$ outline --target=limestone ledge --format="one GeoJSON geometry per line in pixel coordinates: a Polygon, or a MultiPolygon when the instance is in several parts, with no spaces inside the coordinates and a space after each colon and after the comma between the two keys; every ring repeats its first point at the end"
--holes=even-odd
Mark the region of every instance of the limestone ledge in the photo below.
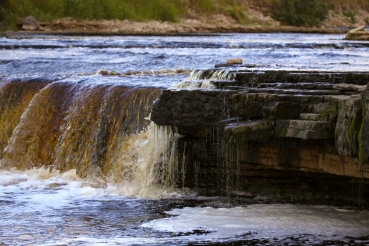
{"type": "MultiPolygon", "coordinates": [[[[288,71],[284,70],[266,71],[253,71],[242,69],[232,70],[232,80],[216,80],[210,81],[216,89],[211,90],[201,89],[164,89],[153,107],[151,118],[157,125],[170,125],[176,127],[186,143],[188,154],[186,154],[187,162],[199,163],[212,162],[238,163],[240,170],[280,170],[330,174],[355,178],[362,177],[369,178],[368,154],[369,150],[369,91],[366,85],[369,81],[369,73],[360,72],[288,71]],[[363,159],[364,173],[360,172],[360,158],[363,159]]],[[[199,79],[209,81],[211,72],[199,79]]]]}

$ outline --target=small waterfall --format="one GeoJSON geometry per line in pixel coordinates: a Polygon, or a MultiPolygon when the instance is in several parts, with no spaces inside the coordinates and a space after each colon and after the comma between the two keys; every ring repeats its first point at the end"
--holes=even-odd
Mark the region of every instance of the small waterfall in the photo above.
{"type": "Polygon", "coordinates": [[[110,170],[110,158],[120,139],[145,129],[149,123],[144,119],[149,113],[153,102],[156,98],[159,91],[155,89],[128,88],[119,86],[100,85],[60,82],[49,85],[36,94],[29,104],[13,133],[8,145],[4,151],[3,166],[14,167],[21,169],[27,169],[44,166],[59,170],[63,172],[72,169],[77,169],[77,173],[82,177],[86,177],[93,166],[98,167],[103,175],[107,175],[110,170]]]}
{"type": "Polygon", "coordinates": [[[214,81],[234,80],[235,76],[234,75],[231,71],[227,70],[215,70],[211,71],[207,70],[194,70],[194,72],[193,70],[188,78],[187,78],[182,82],[172,87],[174,89],[182,89],[186,88],[187,89],[199,88],[212,89],[217,89],[216,84],[215,86],[214,81]]]}
{"type": "Polygon", "coordinates": [[[184,183],[185,173],[185,158],[179,164],[177,153],[179,136],[174,127],[156,125],[147,119],[153,104],[159,94],[159,89],[143,88],[132,88],[110,85],[101,85],[94,83],[73,83],[65,82],[40,83],[5,82],[1,84],[1,105],[0,118],[3,127],[1,144],[6,145],[0,167],[12,170],[21,170],[40,179],[46,179],[63,175],[83,178],[83,183],[96,188],[104,188],[110,193],[133,197],[148,198],[155,198],[178,195],[178,183],[184,183]]]}
{"type": "Polygon", "coordinates": [[[114,185],[114,192],[121,195],[145,198],[156,198],[170,194],[176,194],[177,190],[176,188],[178,180],[183,177],[179,177],[178,159],[176,154],[179,135],[172,131],[171,127],[165,126],[159,126],[151,123],[148,131],[131,136],[125,141],[120,141],[119,145],[116,149],[111,164],[111,169],[108,178],[109,183],[114,185]]]}

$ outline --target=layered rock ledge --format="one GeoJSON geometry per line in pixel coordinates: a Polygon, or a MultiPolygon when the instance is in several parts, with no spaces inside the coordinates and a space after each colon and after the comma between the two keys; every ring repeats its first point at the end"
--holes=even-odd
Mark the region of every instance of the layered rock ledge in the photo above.
{"type": "Polygon", "coordinates": [[[191,81],[187,81],[173,89],[163,90],[153,107],[150,119],[159,125],[173,126],[181,136],[178,146],[179,159],[186,175],[182,185],[197,189],[201,192],[214,192],[229,196],[240,195],[255,197],[264,197],[279,202],[298,202],[315,204],[356,205],[368,207],[369,184],[369,167],[368,163],[369,143],[369,90],[367,86],[369,79],[369,72],[364,72],[293,70],[273,70],[251,69],[235,65],[227,70],[218,69],[193,72],[190,77],[191,81]]]}

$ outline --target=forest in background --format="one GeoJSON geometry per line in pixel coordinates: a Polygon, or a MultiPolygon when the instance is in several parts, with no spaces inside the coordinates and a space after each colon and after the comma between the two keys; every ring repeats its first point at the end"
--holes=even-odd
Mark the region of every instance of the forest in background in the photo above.
{"type": "MultiPolygon", "coordinates": [[[[65,17],[71,17],[79,19],[90,20],[113,19],[137,21],[156,20],[161,21],[178,22],[180,16],[185,15],[189,9],[193,10],[199,13],[214,14],[221,13],[232,17],[240,23],[247,24],[248,20],[248,1],[236,0],[2,0],[0,3],[0,21],[15,30],[17,25],[24,17],[31,15],[35,17],[40,21],[48,21],[65,17]]],[[[355,9],[360,8],[369,10],[369,0],[259,0],[257,3],[264,6],[264,11],[274,19],[286,25],[301,26],[315,26],[328,17],[329,10],[335,9],[339,5],[345,5],[348,10],[342,13],[353,22],[355,21],[355,9]]],[[[369,25],[369,15],[367,21],[369,25]]]]}

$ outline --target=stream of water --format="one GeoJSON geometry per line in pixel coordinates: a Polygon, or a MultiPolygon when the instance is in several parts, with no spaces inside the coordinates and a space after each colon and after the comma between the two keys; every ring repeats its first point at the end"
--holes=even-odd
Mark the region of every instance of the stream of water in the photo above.
{"type": "MultiPolygon", "coordinates": [[[[210,36],[178,37],[113,37],[47,36],[40,35],[28,36],[17,35],[12,39],[0,38],[0,68],[1,92],[10,81],[47,81],[48,85],[31,95],[20,112],[24,111],[9,133],[9,146],[3,146],[5,154],[0,169],[0,245],[239,245],[369,245],[369,212],[326,206],[279,204],[266,204],[261,197],[246,199],[229,199],[222,197],[203,197],[184,187],[177,187],[173,184],[179,177],[173,170],[178,167],[171,155],[176,143],[176,136],[167,129],[152,125],[134,133],[129,139],[117,136],[122,143],[111,149],[110,172],[105,179],[88,174],[84,179],[79,176],[84,171],[74,163],[95,159],[87,153],[95,148],[87,139],[82,139],[83,145],[90,147],[80,157],[73,154],[77,145],[69,148],[64,144],[72,144],[90,132],[102,136],[94,127],[105,123],[100,118],[114,116],[116,112],[106,107],[97,105],[96,114],[86,112],[92,103],[99,104],[87,96],[94,93],[104,99],[107,105],[114,104],[114,94],[125,94],[119,100],[136,100],[138,93],[154,97],[157,89],[173,87],[187,78],[191,69],[209,69],[229,58],[241,57],[244,63],[267,69],[311,69],[337,71],[368,71],[369,59],[369,42],[343,41],[343,35],[290,34],[223,34],[210,36]],[[43,159],[37,159],[32,153],[24,156],[22,144],[41,137],[23,134],[31,129],[48,132],[42,143],[60,143],[56,152],[39,147],[43,159]],[[54,137],[53,119],[57,119],[65,134],[54,137]],[[53,162],[63,168],[62,172],[43,167],[43,161],[53,162]],[[46,122],[41,110],[50,111],[60,115],[46,122]],[[57,109],[43,109],[39,103],[54,102],[57,109]],[[62,93],[47,97],[47,93],[54,93],[53,88],[66,88],[62,93]],[[103,76],[101,70],[125,75],[103,76]],[[26,157],[34,162],[20,164],[26,157]],[[69,119],[81,116],[81,121],[69,119]],[[158,179],[164,186],[156,186],[158,179]],[[160,167],[155,163],[167,163],[160,167]],[[138,90],[125,90],[129,87],[138,90]]],[[[122,109],[137,110],[122,102],[122,109]]]]}

